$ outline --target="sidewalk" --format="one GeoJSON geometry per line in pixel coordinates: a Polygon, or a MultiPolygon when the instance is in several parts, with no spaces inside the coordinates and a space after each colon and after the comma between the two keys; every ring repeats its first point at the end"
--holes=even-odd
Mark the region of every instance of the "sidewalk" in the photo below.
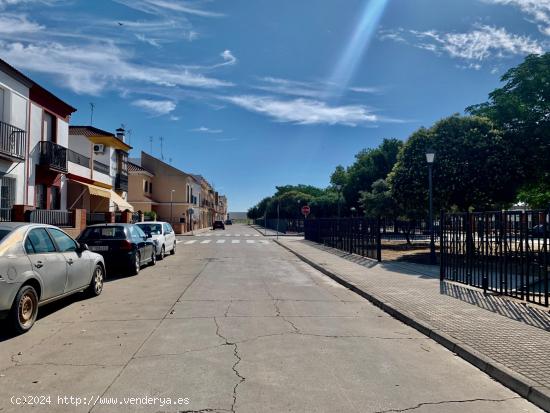
{"type": "Polygon", "coordinates": [[[439,283],[438,268],[416,264],[400,263],[379,263],[357,256],[352,255],[301,239],[279,239],[278,243],[314,267],[372,302],[393,316],[432,338],[522,396],[545,410],[550,412],[550,314],[547,309],[535,308],[519,302],[495,296],[485,296],[482,291],[449,282],[439,283]]]}

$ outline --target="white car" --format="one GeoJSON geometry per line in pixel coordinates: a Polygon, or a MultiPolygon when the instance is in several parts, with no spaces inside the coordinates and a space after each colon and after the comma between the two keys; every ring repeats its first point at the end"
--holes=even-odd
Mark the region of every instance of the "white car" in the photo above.
{"type": "Polygon", "coordinates": [[[146,233],[145,234],[151,237],[154,243],[158,260],[162,260],[167,253],[174,255],[176,252],[176,242],[177,244],[175,233],[170,224],[165,222],[149,221],[147,222],[140,222],[135,224],[146,233]]]}

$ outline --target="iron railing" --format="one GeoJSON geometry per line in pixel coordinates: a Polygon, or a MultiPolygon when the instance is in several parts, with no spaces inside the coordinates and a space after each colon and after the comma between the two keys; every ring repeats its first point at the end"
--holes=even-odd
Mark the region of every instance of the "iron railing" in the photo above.
{"type": "Polygon", "coordinates": [[[286,234],[291,234],[295,235],[304,233],[304,219],[282,219],[270,218],[266,219],[262,218],[260,219],[256,219],[254,223],[259,226],[281,233],[286,234]]]}
{"type": "Polygon", "coordinates": [[[29,222],[33,223],[37,223],[53,225],[60,227],[72,227],[74,223],[73,215],[75,211],[61,210],[40,210],[36,210],[30,211],[29,222]]]}
{"type": "Polygon", "coordinates": [[[69,161],[85,167],[90,169],[90,164],[91,160],[90,158],[69,149],[68,152],[68,159],[69,161]]]}
{"type": "Polygon", "coordinates": [[[10,208],[1,208],[0,211],[0,222],[11,222],[12,218],[12,209],[10,208]]]}
{"type": "Polygon", "coordinates": [[[128,176],[120,173],[117,173],[115,180],[115,190],[126,191],[128,191],[128,176]]]}
{"type": "Polygon", "coordinates": [[[40,157],[39,164],[61,172],[67,172],[67,148],[50,141],[40,141],[39,143],[40,157]]]}
{"type": "Polygon", "coordinates": [[[108,175],[110,175],[110,166],[95,160],[94,159],[93,166],[94,171],[108,175]]]}
{"type": "Polygon", "coordinates": [[[489,212],[450,214],[441,214],[441,278],[466,284],[499,294],[506,295],[530,302],[549,306],[550,226],[550,211],[498,211],[489,212]]]}
{"type": "Polygon", "coordinates": [[[26,137],[26,131],[25,131],[10,124],[0,121],[0,153],[9,157],[23,160],[25,159],[26,137]]]}
{"type": "Polygon", "coordinates": [[[304,221],[305,235],[305,239],[354,254],[381,261],[380,221],[361,218],[346,218],[344,219],[307,219],[304,221]]]}
{"type": "MultiPolygon", "coordinates": [[[[398,220],[383,218],[382,217],[380,229],[382,239],[387,240],[404,240],[408,242],[419,241],[430,241],[430,231],[429,220],[398,220]]],[[[434,221],[433,225],[435,238],[437,239],[439,232],[439,221],[434,221]]]]}

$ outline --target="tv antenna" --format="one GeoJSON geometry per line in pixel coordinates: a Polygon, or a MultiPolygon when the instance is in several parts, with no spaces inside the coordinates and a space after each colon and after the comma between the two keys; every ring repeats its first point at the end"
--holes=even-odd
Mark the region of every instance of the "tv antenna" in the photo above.
{"type": "Polygon", "coordinates": [[[164,138],[162,136],[158,139],[160,139],[160,144],[161,160],[165,161],[164,160],[163,149],[163,144],[164,138]]]}
{"type": "Polygon", "coordinates": [[[155,139],[151,136],[149,137],[150,145],[150,154],[153,155],[153,139],[155,139]]]}
{"type": "Polygon", "coordinates": [[[89,103],[91,109],[90,120],[90,126],[93,126],[93,118],[95,106],[96,105],[92,102],[89,103]]]}

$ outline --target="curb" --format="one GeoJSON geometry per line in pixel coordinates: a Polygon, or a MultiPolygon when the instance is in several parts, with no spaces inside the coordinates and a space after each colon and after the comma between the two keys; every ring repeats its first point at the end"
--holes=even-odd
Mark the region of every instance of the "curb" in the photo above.
{"type": "Polygon", "coordinates": [[[426,323],[415,320],[413,316],[404,311],[395,308],[356,286],[335,273],[316,263],[278,241],[273,241],[296,256],[301,260],[345,287],[369,301],[396,319],[410,326],[438,343],[487,374],[494,379],[545,411],[550,411],[550,390],[480,353],[468,345],[432,327],[426,323]]]}

